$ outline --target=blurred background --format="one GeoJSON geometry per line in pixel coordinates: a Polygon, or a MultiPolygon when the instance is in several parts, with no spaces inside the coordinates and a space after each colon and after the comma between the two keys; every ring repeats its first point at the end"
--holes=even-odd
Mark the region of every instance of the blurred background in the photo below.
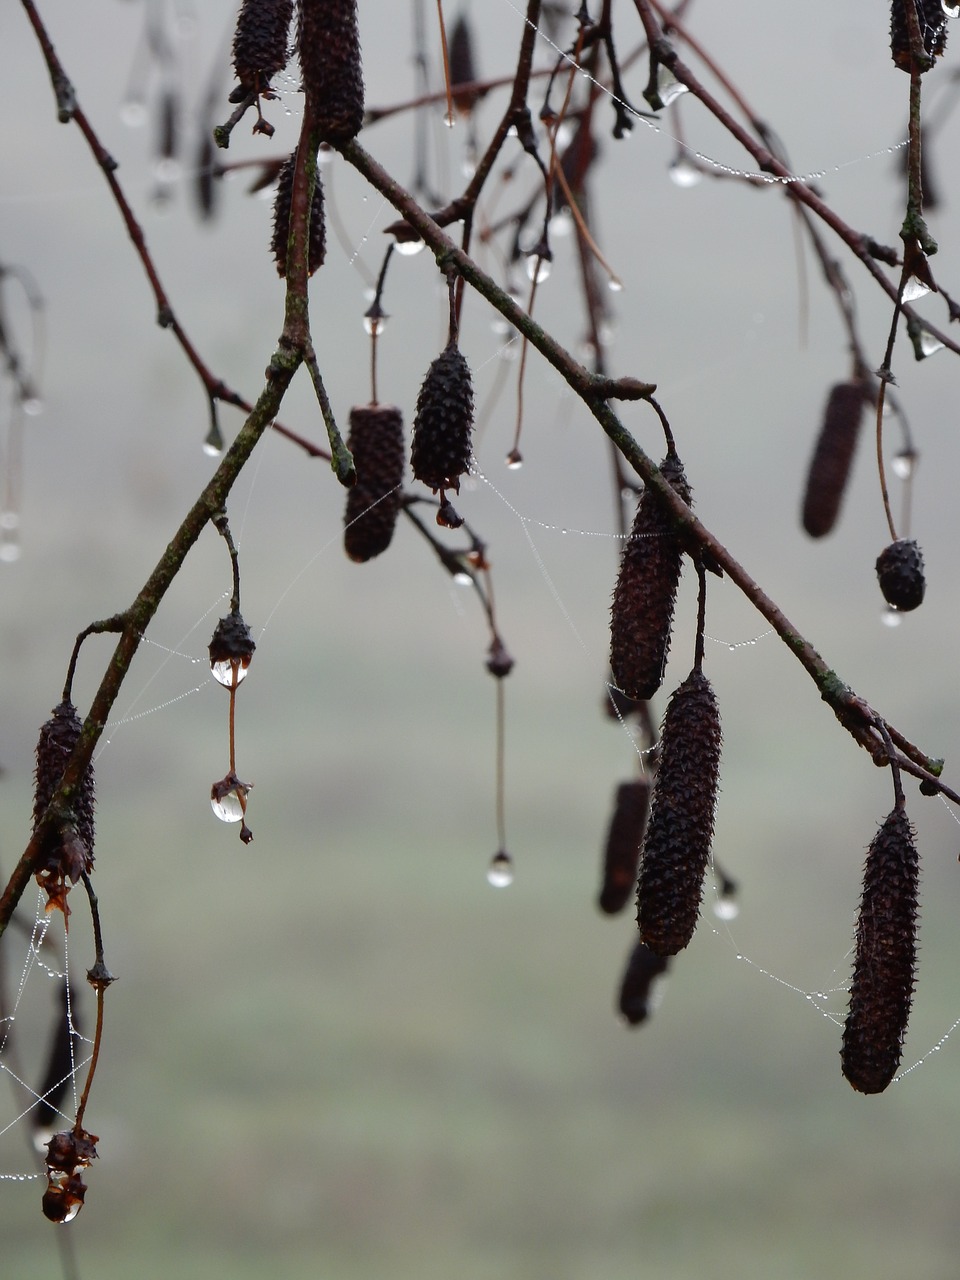
{"type": "MultiPolygon", "coordinates": [[[[251,792],[251,846],[210,815],[209,787],[227,768],[227,697],[206,670],[206,643],[229,602],[229,557],[211,530],[191,554],[139,654],[98,758],[97,877],[111,987],[102,1056],[85,1123],[101,1139],[84,1212],[66,1229],[41,1217],[42,1182],[0,1181],[0,1232],[7,1280],[59,1275],[56,1232],[69,1231],[83,1277],[394,1277],[532,1280],[954,1276],[959,1238],[955,1201],[960,1032],[940,1043],[959,1017],[957,815],[907,789],[923,861],[921,965],[903,1067],[923,1062],[880,1097],[857,1096],[840,1075],[838,1053],[864,850],[892,804],[890,781],[839,729],[807,677],[732,586],[710,582],[707,670],[717,690],[726,733],[715,854],[740,885],[736,920],[705,914],[647,1023],[630,1030],[615,1011],[620,975],[636,934],[632,906],[612,921],[596,911],[600,855],[616,784],[637,771],[634,743],[602,710],[609,604],[619,551],[606,444],[584,409],[536,355],[527,363],[522,469],[510,470],[518,363],[486,302],[468,297],[462,336],[478,398],[477,476],[457,505],[488,543],[501,633],[517,664],[506,686],[506,822],[516,881],[498,892],[484,874],[496,847],[494,690],[481,609],[404,522],[382,558],[356,566],[342,552],[343,493],[326,467],[277,436],[264,438],[229,504],[257,654],[237,703],[237,768],[251,792]]],[[[609,372],[657,382],[703,518],[847,681],[960,782],[957,769],[956,362],[948,352],[918,363],[901,337],[893,366],[919,451],[912,529],[927,558],[928,600],[896,628],[885,626],[872,564],[888,537],[866,432],[838,531],[814,544],[798,526],[803,477],[830,385],[850,376],[845,334],[809,253],[801,269],[789,201],[714,171],[692,186],[670,179],[679,138],[732,171],[753,167],[694,101],[616,143],[604,113],[590,199],[596,236],[624,288],[609,297],[609,372]]],[[[42,412],[23,417],[19,556],[0,565],[0,860],[11,868],[29,836],[36,731],[58,701],[75,634],[130,603],[216,463],[201,448],[210,426],[202,387],[155,311],[141,267],[77,128],[59,125],[45,69],[22,8],[8,3],[0,17],[5,60],[0,262],[28,272],[43,300],[42,412]]],[[[201,129],[229,115],[231,3],[42,0],[41,12],[91,122],[114,157],[176,314],[212,371],[253,400],[282,324],[283,290],[268,254],[271,210],[243,169],[221,183],[216,218],[198,218],[195,174],[201,129]],[[179,113],[176,163],[157,166],[163,91],[179,113]]],[[[908,79],[890,61],[886,10],[864,0],[789,7],[691,5],[690,26],[845,221],[885,243],[898,242],[908,79]]],[[[337,159],[326,167],[329,261],[311,283],[315,344],[338,417],[369,398],[369,344],[362,321],[394,212],[337,159]]],[[[446,303],[429,253],[392,263],[378,385],[411,422],[419,382],[445,341],[446,303]]],[[[418,13],[433,87],[441,85],[435,6],[360,0],[368,108],[415,97],[418,13]]],[[[446,129],[441,105],[367,128],[362,143],[407,185],[414,179],[417,128],[431,184],[447,197],[463,182],[468,127],[446,129]]],[[[26,934],[4,937],[4,983],[17,1004],[16,1049],[28,1080],[38,1080],[63,981],[26,966],[26,934]]],[[[523,29],[520,0],[446,4],[471,22],[480,77],[510,75],[523,29]]],[[[585,335],[573,238],[555,236],[553,272],[537,294],[537,317],[578,353],[585,335]]],[[[941,247],[934,274],[958,290],[956,147],[947,128],[928,140],[941,202],[928,219],[941,247]]],[[[240,124],[224,161],[283,156],[297,137],[298,97],[292,75],[267,113],[278,133],[269,143],[240,124]]],[[[891,307],[837,242],[872,365],[882,360],[891,307]]],[[[0,1079],[0,1174],[36,1172],[17,1093],[0,1079]]],[[[659,715],[692,662],[695,581],[686,574],[659,715]]],[[[538,175],[512,142],[513,179],[492,184],[491,222],[535,195],[538,175]]],[[[75,897],[69,948],[88,1036],[94,1009],[82,975],[94,958],[86,908],[75,897]]],[[[324,426],[302,372],[283,407],[284,423],[320,442],[324,426]]],[[[74,692],[82,713],[101,677],[110,640],[85,645],[74,692]]],[[[948,118],[956,50],[925,81],[934,121],[948,118]]],[[[4,280],[8,324],[29,353],[31,315],[14,281],[4,280]]],[[[614,5],[618,50],[627,62],[643,35],[631,5],[614,5]]],[[[634,404],[623,417],[651,454],[663,452],[655,416],[634,404]]],[[[481,145],[507,100],[500,89],[475,108],[481,145]]],[[[640,106],[647,70],[641,57],[625,71],[626,94],[640,106]]],[[[2,404],[9,478],[14,407],[7,381],[2,404]]],[[[946,308],[934,297],[920,305],[940,324],[946,308]]],[[[220,410],[228,441],[242,419],[220,410]]],[[[537,67],[556,56],[541,38],[537,67]]]]}

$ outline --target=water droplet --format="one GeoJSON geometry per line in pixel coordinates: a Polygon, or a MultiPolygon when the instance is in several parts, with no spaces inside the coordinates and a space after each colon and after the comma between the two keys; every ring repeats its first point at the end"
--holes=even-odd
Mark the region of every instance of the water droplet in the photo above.
{"type": "Polygon", "coordinates": [[[136,98],[128,98],[121,104],[120,111],[121,120],[127,126],[133,128],[141,127],[145,123],[147,116],[146,104],[143,100],[136,98]]]}
{"type": "Polygon", "coordinates": [[[9,563],[16,562],[21,557],[21,548],[19,542],[5,537],[0,543],[0,562],[9,563]]]}
{"type": "Polygon", "coordinates": [[[901,623],[902,619],[900,614],[896,609],[891,606],[887,606],[881,616],[883,624],[891,628],[898,627],[901,623]]]}
{"type": "Polygon", "coordinates": [[[373,316],[366,314],[363,319],[363,324],[365,332],[371,336],[379,336],[383,331],[389,318],[385,315],[373,316]]]}
{"type": "Polygon", "coordinates": [[[412,257],[420,253],[425,247],[424,241],[420,239],[411,240],[397,241],[395,244],[395,251],[402,256],[412,257]]]}
{"type": "Polygon", "coordinates": [[[23,400],[22,405],[23,412],[28,416],[34,417],[40,415],[43,411],[44,405],[42,399],[35,394],[26,396],[23,400]]]}
{"type": "Polygon", "coordinates": [[[676,157],[670,165],[668,171],[671,181],[680,188],[689,189],[699,184],[703,176],[701,170],[687,157],[681,154],[676,157]]]}
{"type": "Polygon", "coordinates": [[[735,652],[737,647],[737,645],[733,643],[731,643],[728,647],[730,652],[735,652]]]}
{"type": "Polygon", "coordinates": [[[501,850],[492,859],[487,872],[487,879],[490,885],[496,888],[505,888],[512,884],[514,877],[513,862],[509,854],[501,850]]]}
{"type": "Polygon", "coordinates": [[[550,220],[549,227],[551,236],[554,236],[562,238],[571,234],[575,225],[574,220],[569,210],[565,208],[555,214],[550,220]]]}
{"type": "Polygon", "coordinates": [[[491,322],[491,330],[498,335],[508,335],[511,331],[512,327],[508,321],[503,317],[499,315],[495,315],[491,322]]]}
{"type": "Polygon", "coordinates": [[[930,293],[930,286],[914,275],[908,278],[904,286],[902,297],[903,303],[912,302],[930,293]]]}
{"type": "Polygon", "coordinates": [[[452,129],[456,126],[456,119],[453,113],[446,113],[444,116],[444,123],[447,128],[452,129]]]}
{"type": "Polygon", "coordinates": [[[739,905],[732,897],[721,897],[716,900],[713,907],[714,916],[723,921],[730,921],[736,918],[739,914],[739,905]]]}
{"type": "Polygon", "coordinates": [[[324,143],[320,147],[317,153],[317,164],[323,166],[329,165],[332,161],[334,153],[328,144],[324,143]]]}
{"type": "Polygon", "coordinates": [[[919,341],[920,350],[924,356],[930,356],[943,349],[944,349],[944,343],[926,330],[922,330],[920,334],[919,341]]]}
{"type": "Polygon", "coordinates": [[[172,157],[162,157],[154,164],[154,173],[158,182],[165,184],[172,184],[179,181],[182,171],[180,162],[172,157]]]}
{"type": "Polygon", "coordinates": [[[911,477],[915,468],[917,454],[913,450],[906,449],[893,456],[891,463],[891,467],[895,475],[899,478],[905,480],[911,477]]]}
{"type": "Polygon", "coordinates": [[[623,283],[617,276],[611,276],[608,281],[608,289],[612,292],[619,292],[623,291],[623,283]]]}
{"type": "Polygon", "coordinates": [[[211,797],[211,807],[216,817],[222,821],[232,823],[241,821],[244,815],[244,811],[239,797],[235,791],[231,791],[219,799],[214,796],[211,797]]]}
{"type": "Polygon", "coordinates": [[[555,146],[557,150],[562,152],[569,146],[573,139],[574,135],[574,128],[568,120],[564,120],[557,128],[555,132],[555,146]]]}
{"type": "Polygon", "coordinates": [[[955,6],[947,3],[947,0],[941,0],[941,7],[945,16],[952,19],[960,16],[960,4],[955,6]]]}
{"type": "Polygon", "coordinates": [[[679,82],[671,70],[662,63],[658,65],[657,82],[657,92],[663,106],[665,108],[687,91],[687,86],[679,82]]]}
{"type": "Polygon", "coordinates": [[[15,530],[19,528],[20,522],[19,514],[14,511],[8,510],[0,513],[0,529],[5,530],[15,530]]]}
{"type": "Polygon", "coordinates": [[[469,587],[473,585],[473,578],[466,570],[453,574],[453,580],[456,585],[464,587],[469,587]]]}
{"type": "Polygon", "coordinates": [[[229,688],[240,684],[246,676],[249,666],[249,657],[245,662],[238,659],[227,659],[211,663],[211,671],[215,679],[225,687],[229,688]]]}
{"type": "Polygon", "coordinates": [[[538,284],[546,281],[549,277],[551,270],[551,265],[550,261],[542,257],[535,255],[528,255],[526,265],[526,272],[529,279],[533,282],[538,284]]]}
{"type": "Polygon", "coordinates": [[[510,451],[506,457],[506,464],[509,470],[519,470],[522,466],[523,461],[522,456],[519,450],[515,448],[510,451]]]}

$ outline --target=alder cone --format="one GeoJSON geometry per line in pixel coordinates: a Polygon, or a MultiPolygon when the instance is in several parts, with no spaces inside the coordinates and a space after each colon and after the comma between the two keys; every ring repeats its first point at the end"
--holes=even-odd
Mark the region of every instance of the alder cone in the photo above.
{"type": "Polygon", "coordinates": [[[884,598],[891,607],[903,613],[917,608],[922,603],[925,592],[925,579],[922,553],[916,541],[908,539],[900,539],[888,545],[881,553],[876,562],[877,577],[884,598]]]}
{"type": "Polygon", "coordinates": [[[836,523],[844,496],[860,432],[865,401],[862,384],[854,382],[836,384],[829,393],[821,428],[808,471],[802,511],[802,527],[811,537],[818,538],[831,532],[836,523]]]}
{"type": "MultiPolygon", "coordinates": [[[[91,871],[94,859],[95,831],[95,782],[93,764],[89,763],[70,801],[73,810],[77,835],[83,847],[78,849],[75,842],[68,847],[56,825],[49,829],[37,854],[35,869],[42,884],[53,896],[67,877],[75,883],[82,871],[91,871]]],[[[68,760],[81,736],[82,722],[72,702],[65,700],[54,708],[51,717],[41,728],[36,749],[36,757],[33,826],[35,832],[61,780],[68,760]]]]}
{"type": "MultiPolygon", "coordinates": [[[[942,55],[945,49],[947,20],[940,0],[891,0],[891,53],[897,67],[909,73],[912,64],[907,5],[912,3],[916,11],[925,54],[932,60],[942,55]]],[[[930,68],[922,66],[917,68],[922,72],[930,68]]]]}
{"type": "Polygon", "coordinates": [[[617,790],[605,846],[601,887],[598,899],[599,909],[607,914],[616,914],[625,906],[636,886],[641,844],[650,802],[650,783],[645,777],[619,784],[617,790]]]}
{"type": "Polygon", "coordinates": [[[391,542],[401,504],[404,463],[404,447],[401,411],[395,406],[372,404],[351,408],[347,446],[353,455],[358,481],[347,492],[345,515],[344,545],[347,555],[356,562],[365,562],[384,552],[391,542]]]}
{"type": "Polygon", "coordinates": [[[299,19],[297,41],[304,91],[310,105],[322,140],[332,143],[344,143],[355,137],[362,127],[364,114],[364,90],[356,0],[299,0],[299,19]]]}
{"type": "MultiPolygon", "coordinates": [[[[274,215],[271,248],[279,277],[285,279],[287,271],[287,257],[296,151],[282,164],[277,177],[277,188],[274,201],[274,215]]],[[[308,255],[308,275],[312,275],[325,261],[325,217],[324,194],[319,168],[317,169],[310,214],[308,255]]]]}
{"type": "Polygon", "coordinates": [[[450,342],[430,366],[419,391],[413,430],[411,461],[414,477],[432,489],[459,492],[459,477],[467,471],[471,454],[471,438],[473,422],[473,390],[469,366],[455,342],[450,342]]]}
{"type": "Polygon", "coordinates": [[[293,13],[293,0],[243,0],[236,24],[233,46],[234,69],[243,93],[233,92],[230,100],[239,100],[252,91],[269,93],[271,77],[286,68],[288,57],[288,35],[293,13]]]}
{"type": "Polygon", "coordinates": [[[866,855],[848,1014],[843,1032],[841,1063],[844,1076],[857,1091],[868,1094],[882,1092],[897,1072],[912,1001],[916,964],[919,863],[913,829],[902,807],[894,808],[877,833],[866,855]]]}
{"type": "Polygon", "coordinates": [[[642,940],[636,944],[632,951],[622,979],[618,1003],[620,1012],[629,1024],[636,1026],[645,1021],[651,1012],[650,1005],[652,983],[669,968],[669,958],[654,953],[642,940]]]}
{"type": "MultiPolygon", "coordinates": [[[[640,496],[630,536],[624,549],[612,602],[610,664],[615,684],[631,698],[640,701],[651,699],[661,686],[669,648],[674,610],[682,563],[681,543],[670,513],[654,489],[648,486],[640,496]]],[[[688,505],[691,501],[691,491],[678,456],[671,453],[660,463],[660,470],[675,491],[688,505]]]]}
{"type": "Polygon", "coordinates": [[[657,955],[672,955],[686,947],[693,935],[698,920],[703,885],[712,843],[722,738],[718,706],[711,683],[698,668],[672,694],[661,726],[661,751],[641,856],[638,892],[638,921],[642,941],[657,955]]]}

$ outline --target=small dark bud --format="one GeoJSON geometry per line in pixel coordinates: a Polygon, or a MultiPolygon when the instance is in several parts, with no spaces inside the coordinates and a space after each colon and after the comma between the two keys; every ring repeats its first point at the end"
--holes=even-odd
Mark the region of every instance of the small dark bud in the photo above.
{"type": "Polygon", "coordinates": [[[876,571],[881,591],[888,605],[900,612],[915,610],[923,601],[925,590],[924,570],[922,553],[916,541],[909,539],[899,539],[886,547],[876,561],[876,571]]]}
{"type": "Polygon", "coordinates": [[[451,529],[457,529],[463,526],[464,520],[445,496],[439,505],[436,516],[436,522],[439,526],[451,529]]]}
{"type": "Polygon", "coordinates": [[[488,651],[486,666],[488,671],[497,678],[503,678],[510,674],[515,664],[513,659],[500,639],[495,637],[488,651]]]}
{"type": "MultiPolygon", "coordinates": [[[[234,610],[218,622],[208,647],[211,667],[217,675],[216,669],[224,664],[238,663],[244,672],[249,665],[256,648],[249,628],[240,613],[234,610]]],[[[220,681],[229,685],[230,679],[220,681]]]]}
{"type": "Polygon", "coordinates": [[[653,984],[657,978],[667,972],[670,963],[668,957],[657,955],[642,941],[635,944],[622,979],[618,1002],[619,1010],[627,1022],[632,1026],[641,1025],[651,1014],[651,1000],[653,984]]]}

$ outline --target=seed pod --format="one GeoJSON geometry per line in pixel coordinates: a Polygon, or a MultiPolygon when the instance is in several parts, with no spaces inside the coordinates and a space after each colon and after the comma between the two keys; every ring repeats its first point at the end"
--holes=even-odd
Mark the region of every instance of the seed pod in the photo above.
{"type": "Polygon", "coordinates": [[[351,408],[347,446],[353,456],[357,474],[357,483],[347,490],[345,517],[344,544],[347,555],[356,562],[365,562],[385,551],[391,542],[401,504],[404,463],[404,448],[401,411],[394,406],[372,404],[351,408]]]}
{"type": "Polygon", "coordinates": [[[619,784],[606,840],[602,876],[602,882],[597,905],[605,914],[616,914],[625,906],[636,886],[641,844],[649,807],[650,783],[645,777],[619,784]]]}
{"type": "Polygon", "coordinates": [[[830,533],[836,522],[844,495],[860,431],[865,401],[862,384],[857,382],[835,384],[830,391],[820,431],[808,471],[802,511],[802,527],[811,537],[818,538],[830,533]]]}
{"type": "Polygon", "coordinates": [[[892,810],[869,846],[864,868],[863,889],[857,926],[855,958],[848,1014],[844,1029],[841,1053],[842,1072],[853,1088],[863,1093],[879,1093],[892,1081],[898,1067],[912,1001],[916,964],[919,861],[912,828],[902,806],[892,810]]]}
{"type": "MultiPolygon", "coordinates": [[[[296,151],[282,164],[277,177],[277,187],[274,204],[274,216],[271,248],[279,277],[286,278],[287,257],[296,151]]],[[[312,275],[323,264],[325,257],[325,228],[324,195],[320,173],[318,169],[312,198],[309,229],[308,274],[312,275]]]]}
{"type": "Polygon", "coordinates": [[[935,58],[943,54],[945,48],[947,20],[941,0],[891,0],[891,53],[896,66],[909,73],[912,65],[910,31],[906,6],[912,3],[916,11],[924,52],[930,61],[927,65],[919,65],[920,73],[929,69],[935,58]]]}
{"type": "Polygon", "coordinates": [[[299,20],[297,40],[304,89],[323,141],[342,143],[354,138],[363,125],[364,95],[356,0],[299,0],[299,20]]]}
{"type": "Polygon", "coordinates": [[[231,96],[231,101],[239,101],[252,91],[269,95],[271,78],[286,67],[288,58],[288,34],[293,12],[293,0],[243,0],[236,24],[233,47],[234,68],[240,86],[231,96]]]}
{"type": "MultiPolygon", "coordinates": [[[[47,891],[50,906],[55,906],[67,913],[65,898],[68,891],[67,881],[75,884],[82,872],[91,872],[94,860],[95,828],[95,788],[93,763],[87,765],[71,801],[75,822],[76,838],[68,838],[56,824],[47,829],[35,863],[38,883],[47,891]]],[[[33,816],[35,832],[62,778],[66,764],[80,738],[82,723],[72,702],[65,700],[54,709],[51,717],[41,728],[36,750],[35,788],[33,816]]]]}
{"type": "MultiPolygon", "coordinates": [[[[610,664],[615,683],[631,698],[642,701],[652,698],[661,685],[669,647],[676,596],[682,565],[681,543],[670,513],[655,490],[648,486],[640,496],[630,536],[624,549],[612,603],[610,664]]],[[[691,503],[691,491],[678,456],[670,452],[660,465],[661,472],[684,502],[691,503]]]]}
{"type": "Polygon", "coordinates": [[[674,954],[689,944],[697,924],[704,880],[712,842],[722,739],[718,707],[710,681],[696,668],[671,696],[661,727],[661,753],[641,855],[638,895],[638,921],[642,940],[658,955],[674,954]]]}
{"type": "Polygon", "coordinates": [[[475,91],[465,90],[457,87],[473,83],[477,80],[473,52],[473,40],[472,31],[465,14],[460,14],[454,23],[449,42],[449,62],[452,99],[457,110],[465,115],[469,115],[480,95],[475,91]]]}
{"type": "Polygon", "coordinates": [[[880,588],[887,603],[896,610],[904,612],[916,609],[923,601],[925,590],[924,570],[922,554],[916,540],[900,539],[886,546],[876,561],[876,570],[880,588]]]}
{"type": "Polygon", "coordinates": [[[218,622],[208,647],[211,670],[215,678],[227,688],[236,687],[245,678],[256,647],[249,628],[240,613],[235,609],[218,622]]]}
{"type": "Polygon", "coordinates": [[[655,980],[668,970],[669,958],[655,954],[643,941],[637,943],[632,951],[622,980],[618,1002],[619,1010],[628,1023],[635,1026],[645,1021],[651,1012],[652,987],[655,980]]]}
{"type": "Polygon", "coordinates": [[[471,437],[473,422],[473,390],[469,366],[455,342],[451,341],[430,366],[419,392],[413,430],[411,460],[414,477],[434,490],[452,490],[459,493],[459,477],[467,470],[471,454],[471,437]]]}

